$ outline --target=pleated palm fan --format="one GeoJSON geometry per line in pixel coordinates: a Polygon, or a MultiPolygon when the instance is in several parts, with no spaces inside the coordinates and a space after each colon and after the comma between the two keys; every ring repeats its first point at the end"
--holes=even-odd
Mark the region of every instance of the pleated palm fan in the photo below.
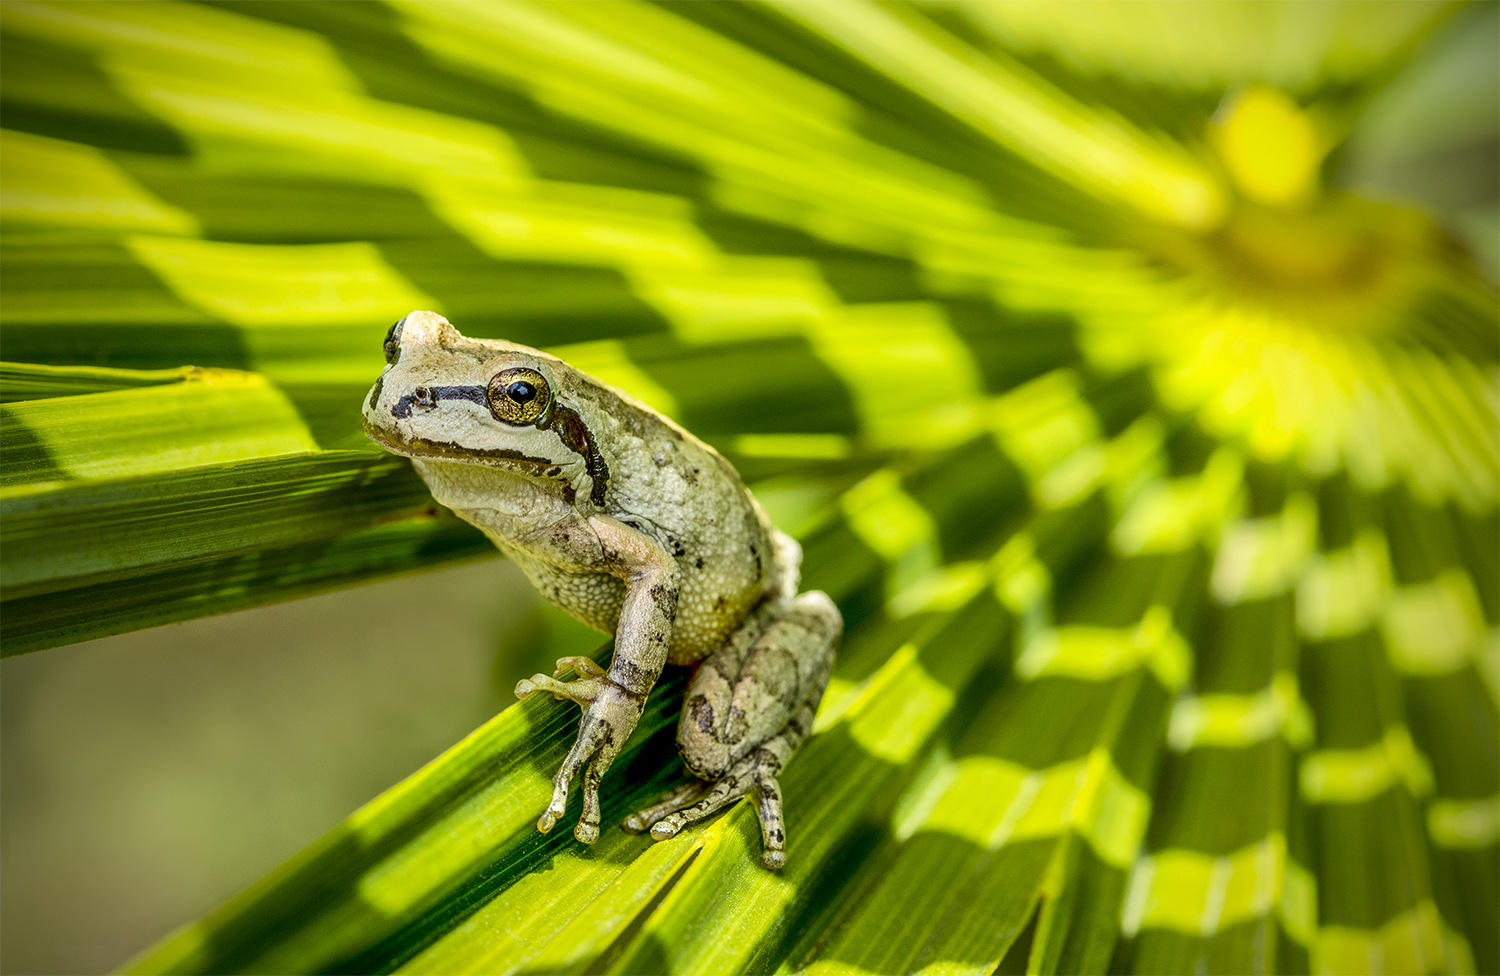
{"type": "MultiPolygon", "coordinates": [[[[1495,972],[1499,965],[1497,366],[1493,178],[1464,181],[1452,160],[1494,138],[1494,8],[1419,4],[392,3],[7,3],[0,9],[3,195],[3,642],[8,655],[282,599],[491,551],[478,533],[436,508],[409,466],[365,441],[357,417],[389,323],[414,308],[442,311],[466,334],[540,345],[665,411],[729,456],[806,551],[804,582],[835,597],[849,626],[814,736],[783,776],[791,845],[785,871],[764,870],[748,804],[659,844],[609,828],[593,848],[533,829],[577,717],[572,704],[530,700],[509,708],[258,885],[133,961],[136,972],[1495,972]],[[1419,195],[1426,213],[1336,189],[1337,180],[1419,195]]],[[[667,676],[605,786],[607,822],[679,780],[672,739],[685,676],[667,676]]]]}

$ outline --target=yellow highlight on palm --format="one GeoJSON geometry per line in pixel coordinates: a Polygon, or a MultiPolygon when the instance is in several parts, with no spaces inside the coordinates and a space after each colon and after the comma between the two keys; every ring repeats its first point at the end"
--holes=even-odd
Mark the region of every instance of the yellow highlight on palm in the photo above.
{"type": "Polygon", "coordinates": [[[1211,131],[1211,139],[1232,179],[1245,197],[1266,206],[1288,207],[1309,201],[1316,194],[1319,167],[1324,154],[1323,142],[1310,116],[1279,90],[1259,85],[1245,90],[1229,105],[1211,131]]]}

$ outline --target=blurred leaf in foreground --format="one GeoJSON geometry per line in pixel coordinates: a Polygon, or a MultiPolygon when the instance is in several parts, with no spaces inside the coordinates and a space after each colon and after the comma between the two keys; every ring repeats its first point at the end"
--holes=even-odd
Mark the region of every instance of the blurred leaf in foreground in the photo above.
{"type": "MultiPolygon", "coordinates": [[[[135,960],[135,971],[692,972],[1492,972],[1500,967],[1500,558],[1497,311],[1493,289],[1495,88],[1494,73],[1494,4],[724,3],[9,3],[0,9],[0,180],[3,652],[18,654],[487,553],[483,538],[434,508],[414,474],[364,441],[357,417],[388,323],[416,307],[441,311],[467,334],[538,344],[669,413],[728,455],[806,550],[805,582],[839,601],[849,632],[813,737],[784,779],[792,848],[783,873],[757,866],[753,812],[742,806],[660,845],[609,830],[592,849],[532,830],[572,714],[555,702],[515,705],[244,895],[135,960]],[[1440,162],[1453,194],[1397,199],[1440,162]]],[[[608,791],[612,815],[669,783],[682,676],[663,682],[608,791]]]]}

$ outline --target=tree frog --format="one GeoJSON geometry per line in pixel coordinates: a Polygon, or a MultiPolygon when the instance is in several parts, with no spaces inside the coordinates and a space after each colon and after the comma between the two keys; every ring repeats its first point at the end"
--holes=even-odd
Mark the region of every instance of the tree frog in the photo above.
{"type": "Polygon", "coordinates": [[[518,565],[546,598],[582,622],[615,636],[615,654],[607,670],[580,656],[560,659],[553,676],[536,674],[516,685],[518,698],[543,691],[583,706],[578,736],[554,778],[552,799],[537,824],[546,833],[564,816],[571,784],[581,775],[583,807],[573,835],[590,844],[600,835],[599,783],[627,740],[665,664],[695,666],[677,732],[685,766],[701,781],[676,790],[624,820],[624,829],[665,839],[747,794],[754,793],[763,837],[762,863],[772,869],[785,865],[785,829],[777,775],[810,732],[842,632],[841,614],[826,593],[799,591],[801,547],[774,526],[725,458],[663,415],[553,356],[508,341],[467,339],[439,314],[416,310],[391,326],[383,344],[387,365],[363,404],[364,428],[386,450],[409,458],[438,501],[478,528],[518,565]],[[557,680],[569,665],[582,677],[557,680]]]}

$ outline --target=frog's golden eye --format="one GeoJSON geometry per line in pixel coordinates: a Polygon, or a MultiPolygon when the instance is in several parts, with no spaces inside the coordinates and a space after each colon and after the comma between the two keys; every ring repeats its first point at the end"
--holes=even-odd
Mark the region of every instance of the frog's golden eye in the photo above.
{"type": "Polygon", "coordinates": [[[491,379],[487,389],[487,397],[489,408],[496,419],[509,424],[519,426],[533,423],[545,413],[550,401],[550,391],[546,379],[533,369],[521,367],[502,370],[491,379]]]}

